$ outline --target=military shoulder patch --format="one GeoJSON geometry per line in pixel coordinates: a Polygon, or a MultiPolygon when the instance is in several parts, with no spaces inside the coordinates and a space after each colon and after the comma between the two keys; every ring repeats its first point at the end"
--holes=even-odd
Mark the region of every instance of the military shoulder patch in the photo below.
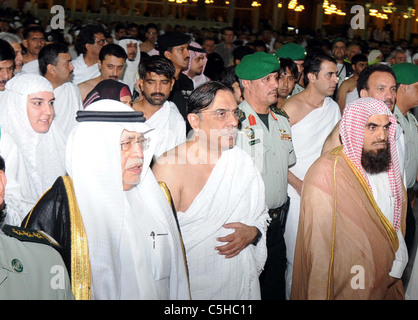
{"type": "Polygon", "coordinates": [[[35,230],[6,224],[2,227],[2,231],[7,235],[15,238],[21,241],[35,242],[36,243],[46,244],[56,248],[61,248],[60,244],[54,239],[46,233],[40,230],[35,230]]]}
{"type": "Polygon", "coordinates": [[[285,111],[281,108],[276,107],[278,106],[273,106],[269,108],[272,109],[270,110],[276,114],[286,117],[288,120],[289,118],[289,117],[285,111]]]}

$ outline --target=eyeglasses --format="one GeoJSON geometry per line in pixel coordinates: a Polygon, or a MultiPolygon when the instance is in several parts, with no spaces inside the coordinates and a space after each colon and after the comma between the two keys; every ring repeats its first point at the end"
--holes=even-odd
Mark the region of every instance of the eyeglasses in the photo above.
{"type": "Polygon", "coordinates": [[[94,43],[101,45],[103,45],[107,43],[107,40],[106,39],[102,39],[97,41],[94,43]]]}
{"type": "Polygon", "coordinates": [[[159,32],[147,32],[147,34],[151,35],[155,35],[159,32]]]}
{"type": "Polygon", "coordinates": [[[226,109],[219,109],[212,111],[209,110],[196,112],[197,113],[212,113],[216,114],[216,118],[219,120],[225,120],[232,114],[235,119],[238,120],[242,117],[243,113],[243,111],[242,110],[237,108],[237,109],[232,110],[226,109]]]}
{"type": "Polygon", "coordinates": [[[123,151],[130,151],[134,144],[138,143],[143,151],[147,149],[148,149],[150,140],[150,138],[138,137],[140,138],[132,139],[131,139],[127,141],[123,141],[120,143],[122,152],[123,151]]]}

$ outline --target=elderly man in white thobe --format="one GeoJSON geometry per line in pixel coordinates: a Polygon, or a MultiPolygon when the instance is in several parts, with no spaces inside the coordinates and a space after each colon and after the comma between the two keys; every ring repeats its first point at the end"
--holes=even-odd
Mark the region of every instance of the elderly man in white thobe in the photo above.
{"type": "Polygon", "coordinates": [[[66,166],[69,177],[60,177],[25,220],[25,227],[45,230],[61,243],[69,243],[70,257],[64,255],[64,260],[72,275],[72,283],[88,284],[73,287],[74,296],[86,299],[190,299],[185,260],[180,235],[172,209],[149,167],[155,145],[155,134],[144,122],[143,114],[132,110],[129,106],[113,100],[105,99],[93,103],[84,110],[78,112],[77,125],[71,133],[68,141],[66,157],[66,166]],[[57,212],[48,208],[57,207],[63,197],[53,195],[64,185],[66,191],[74,195],[82,222],[77,224],[77,210],[70,210],[69,216],[63,204],[57,212]],[[88,251],[82,256],[77,249],[79,243],[73,241],[74,237],[85,232],[85,236],[77,242],[88,240],[88,251]],[[69,234],[61,230],[71,229],[71,241],[67,241],[69,234]],[[80,268],[86,261],[86,253],[89,257],[85,269],[80,268]],[[89,290],[90,286],[92,291],[84,295],[78,291],[89,290]],[[74,187],[65,185],[65,180],[70,180],[74,187]],[[73,263],[79,260],[81,264],[73,263]],[[89,280],[91,275],[91,287],[89,280]]]}

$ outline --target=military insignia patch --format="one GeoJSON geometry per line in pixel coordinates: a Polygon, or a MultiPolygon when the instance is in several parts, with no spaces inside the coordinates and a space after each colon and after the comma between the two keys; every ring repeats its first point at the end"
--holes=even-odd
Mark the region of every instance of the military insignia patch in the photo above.
{"type": "Polygon", "coordinates": [[[41,243],[53,246],[54,247],[60,247],[60,245],[50,236],[44,232],[15,226],[6,224],[2,227],[2,231],[7,235],[15,238],[21,241],[25,241],[32,242],[41,243]]]}
{"type": "Polygon", "coordinates": [[[249,121],[250,126],[252,126],[256,124],[256,120],[254,116],[255,115],[249,115],[248,119],[249,121]]]}
{"type": "Polygon", "coordinates": [[[252,140],[255,139],[255,133],[253,129],[251,127],[247,126],[244,130],[244,132],[248,138],[252,140]]]}

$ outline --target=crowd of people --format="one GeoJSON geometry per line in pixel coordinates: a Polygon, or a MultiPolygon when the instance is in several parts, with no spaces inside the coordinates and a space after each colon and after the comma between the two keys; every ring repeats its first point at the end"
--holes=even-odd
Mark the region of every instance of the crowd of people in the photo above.
{"type": "Polygon", "coordinates": [[[256,34],[232,28],[189,30],[179,27],[162,29],[157,24],[68,23],[65,30],[53,30],[36,18],[19,16],[15,19],[2,18],[0,37],[0,263],[9,275],[0,285],[0,298],[9,299],[282,300],[297,299],[418,299],[418,268],[414,213],[418,176],[418,122],[413,113],[418,105],[418,55],[407,41],[394,42],[352,39],[339,35],[328,37],[290,35],[267,28],[256,34]],[[51,286],[50,269],[59,265],[63,273],[56,286],[51,286]]]}

